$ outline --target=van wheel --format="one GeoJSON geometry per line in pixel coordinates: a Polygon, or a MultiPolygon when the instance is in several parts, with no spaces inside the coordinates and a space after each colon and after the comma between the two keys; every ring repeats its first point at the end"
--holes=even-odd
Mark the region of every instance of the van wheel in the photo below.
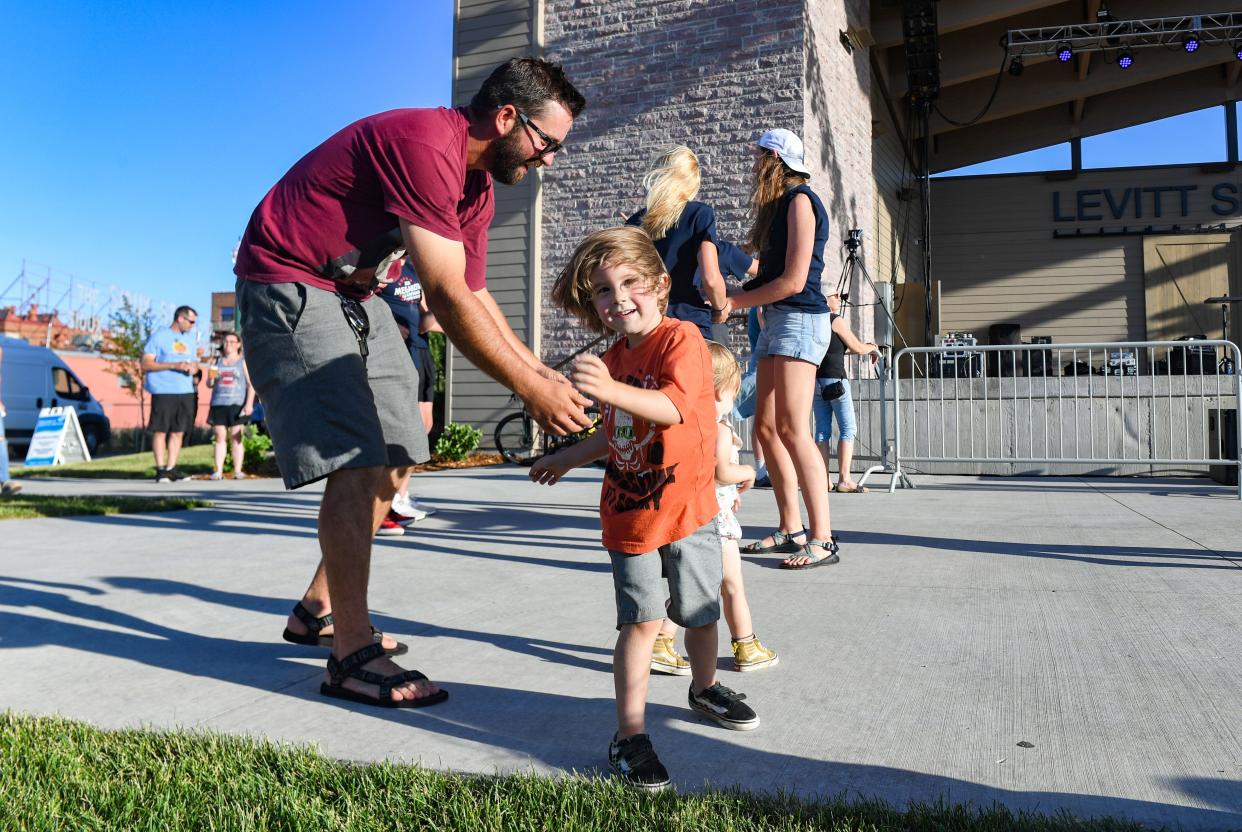
{"type": "Polygon", "coordinates": [[[92,426],[83,427],[83,435],[86,447],[91,456],[95,456],[100,443],[98,429],[92,426]]]}

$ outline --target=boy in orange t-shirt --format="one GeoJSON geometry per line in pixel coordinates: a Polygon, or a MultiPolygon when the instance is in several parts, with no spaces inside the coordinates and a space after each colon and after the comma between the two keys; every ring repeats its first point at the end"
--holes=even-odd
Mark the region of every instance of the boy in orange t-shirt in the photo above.
{"type": "Polygon", "coordinates": [[[688,704],[700,714],[736,731],[756,728],[760,720],[741,695],[716,682],[717,625],[722,567],[721,543],[716,529],[715,464],[716,425],[712,365],[706,343],[694,325],[665,317],[670,284],[661,259],[647,233],[633,226],[596,231],[581,243],[553,288],[552,299],[597,332],[610,330],[623,336],[601,357],[582,355],[569,374],[574,386],[601,405],[604,425],[587,439],[536,461],[529,474],[536,483],[554,484],[570,469],[607,457],[600,507],[603,542],[611,557],[620,635],[614,651],[614,678],[619,728],[609,748],[609,767],[629,785],[655,791],[671,782],[643,729],[652,647],[666,614],[683,627],[692,673],[688,704]],[[667,596],[660,580],[666,572],[669,588],[667,596]]]}

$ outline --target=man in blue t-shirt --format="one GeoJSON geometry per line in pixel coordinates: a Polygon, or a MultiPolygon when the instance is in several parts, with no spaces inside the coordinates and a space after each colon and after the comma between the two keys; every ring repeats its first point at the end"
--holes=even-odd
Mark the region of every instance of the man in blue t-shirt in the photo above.
{"type": "Polygon", "coordinates": [[[144,373],[144,388],[151,396],[151,409],[148,427],[152,432],[152,447],[156,465],[155,477],[157,482],[188,480],[189,476],[175,467],[185,432],[192,430],[195,418],[195,387],[193,376],[197,368],[193,337],[189,334],[197,321],[197,312],[189,306],[181,306],[176,309],[171,327],[155,331],[144,346],[141,366],[144,373]]]}

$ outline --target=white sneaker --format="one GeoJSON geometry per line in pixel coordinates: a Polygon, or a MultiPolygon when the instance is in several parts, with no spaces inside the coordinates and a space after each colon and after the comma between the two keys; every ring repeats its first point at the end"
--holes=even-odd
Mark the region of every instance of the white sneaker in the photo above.
{"type": "Polygon", "coordinates": [[[426,518],[427,513],[413,507],[408,499],[404,500],[398,495],[393,500],[389,517],[402,526],[407,526],[426,518]]]}
{"type": "Polygon", "coordinates": [[[210,480],[215,481],[219,481],[223,479],[223,474],[219,472],[213,472],[210,476],[210,480]]]}
{"type": "Polygon", "coordinates": [[[423,515],[419,519],[426,517],[437,513],[437,509],[421,504],[416,497],[408,497],[407,502],[408,506],[413,512],[423,515]]]}

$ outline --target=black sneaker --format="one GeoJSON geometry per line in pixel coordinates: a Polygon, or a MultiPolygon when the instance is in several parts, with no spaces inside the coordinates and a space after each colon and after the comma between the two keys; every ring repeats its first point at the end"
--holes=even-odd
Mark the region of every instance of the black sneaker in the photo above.
{"type": "Polygon", "coordinates": [[[689,692],[689,705],[695,711],[729,729],[743,731],[752,730],[758,727],[760,721],[754,710],[740,701],[746,698],[745,694],[736,693],[718,682],[695,695],[692,685],[689,692]]]}
{"type": "Polygon", "coordinates": [[[173,468],[166,469],[165,473],[168,478],[172,481],[178,482],[191,480],[192,476],[175,467],[173,468]]]}
{"type": "Polygon", "coordinates": [[[155,477],[155,482],[160,483],[171,482],[172,480],[168,470],[164,468],[156,468],[155,477]]]}
{"type": "Polygon", "coordinates": [[[626,785],[643,790],[658,791],[667,788],[671,781],[665,768],[656,755],[649,738],[647,734],[637,734],[623,740],[613,739],[609,747],[608,757],[610,768],[626,785]]]}

